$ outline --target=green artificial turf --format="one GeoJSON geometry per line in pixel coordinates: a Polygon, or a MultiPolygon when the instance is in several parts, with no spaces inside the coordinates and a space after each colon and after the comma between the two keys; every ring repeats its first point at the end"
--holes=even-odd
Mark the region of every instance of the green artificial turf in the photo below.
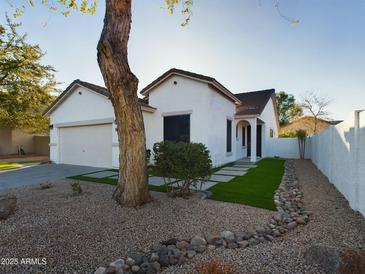
{"type": "MultiPolygon", "coordinates": [[[[116,185],[118,181],[117,179],[109,178],[97,178],[89,177],[85,175],[76,175],[78,176],[74,176],[68,177],[68,178],[76,180],[92,182],[105,184],[116,185]]],[[[153,185],[149,185],[149,190],[159,192],[166,192],[166,188],[165,185],[157,186],[153,185]]]]}
{"type": "Polygon", "coordinates": [[[281,181],[284,171],[284,160],[267,158],[258,162],[256,168],[252,168],[243,176],[239,176],[227,183],[223,182],[217,184],[209,189],[207,190],[213,193],[210,199],[228,202],[244,204],[265,209],[276,210],[276,207],[273,200],[273,196],[281,181]]]}
{"type": "Polygon", "coordinates": [[[15,169],[22,167],[23,167],[23,165],[19,163],[14,163],[4,162],[0,162],[0,171],[15,169]]]}

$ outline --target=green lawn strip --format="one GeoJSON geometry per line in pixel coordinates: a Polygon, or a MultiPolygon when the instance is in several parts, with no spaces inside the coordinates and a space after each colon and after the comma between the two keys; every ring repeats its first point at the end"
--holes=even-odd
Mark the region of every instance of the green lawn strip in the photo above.
{"type": "MultiPolygon", "coordinates": [[[[116,185],[118,181],[117,179],[109,178],[108,177],[104,178],[95,178],[82,175],[78,175],[76,176],[72,176],[67,178],[77,180],[83,181],[99,183],[112,185],[116,185]]],[[[149,190],[159,192],[166,192],[166,188],[165,185],[157,186],[153,185],[149,185],[149,190]]]]}
{"type": "Polygon", "coordinates": [[[228,202],[244,204],[272,210],[277,210],[273,200],[273,196],[281,181],[284,171],[284,160],[267,158],[262,160],[257,163],[257,167],[249,169],[244,176],[239,176],[227,183],[219,183],[207,190],[213,193],[210,199],[228,202]]]}
{"type": "Polygon", "coordinates": [[[19,163],[2,162],[0,162],[0,171],[11,170],[11,169],[15,169],[23,167],[23,165],[19,163]]]}

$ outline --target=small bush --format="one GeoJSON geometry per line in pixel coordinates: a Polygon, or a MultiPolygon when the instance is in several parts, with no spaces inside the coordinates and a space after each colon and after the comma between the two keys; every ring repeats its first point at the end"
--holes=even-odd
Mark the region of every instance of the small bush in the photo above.
{"type": "Polygon", "coordinates": [[[217,260],[211,260],[207,262],[203,262],[195,265],[195,268],[199,274],[238,274],[238,271],[237,271],[230,265],[221,261],[217,260]]]}
{"type": "Polygon", "coordinates": [[[72,183],[70,184],[73,192],[75,195],[80,195],[83,191],[81,186],[80,183],[76,182],[74,183],[72,183]]]}
{"type": "Polygon", "coordinates": [[[306,140],[307,136],[307,132],[304,130],[297,130],[296,132],[298,140],[299,150],[300,155],[300,159],[304,159],[305,158],[306,140]]]}
{"type": "Polygon", "coordinates": [[[291,130],[287,130],[287,131],[280,132],[279,134],[279,138],[292,138],[297,137],[297,132],[291,130]]]}
{"type": "Polygon", "coordinates": [[[45,184],[40,184],[40,188],[41,190],[50,189],[52,186],[52,184],[48,183],[43,183],[45,184]]]}
{"type": "Polygon", "coordinates": [[[167,141],[165,142],[156,143],[153,148],[154,156],[154,171],[164,177],[167,189],[167,192],[172,193],[175,195],[185,197],[190,193],[190,185],[196,185],[207,180],[211,174],[212,170],[212,163],[209,155],[209,151],[204,144],[198,143],[172,142],[167,141]],[[175,178],[180,179],[177,187],[171,187],[170,182],[168,178],[175,178]]]}
{"type": "Polygon", "coordinates": [[[298,139],[305,139],[307,136],[307,132],[304,130],[297,130],[296,133],[296,137],[298,137],[298,139]]]}

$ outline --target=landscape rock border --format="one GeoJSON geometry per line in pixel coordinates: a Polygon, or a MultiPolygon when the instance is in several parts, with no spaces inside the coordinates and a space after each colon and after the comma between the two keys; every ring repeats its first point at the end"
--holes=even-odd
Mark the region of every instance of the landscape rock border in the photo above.
{"type": "Polygon", "coordinates": [[[144,273],[151,274],[159,272],[161,268],[173,265],[181,265],[188,259],[192,259],[197,254],[220,247],[233,249],[238,248],[244,249],[267,241],[271,242],[277,237],[281,237],[290,230],[294,229],[299,225],[303,225],[307,224],[311,213],[305,210],[302,202],[303,194],[300,190],[298,180],[296,176],[293,160],[286,160],[284,167],[284,173],[281,184],[274,195],[274,199],[277,209],[277,213],[267,222],[261,226],[252,229],[236,231],[223,231],[218,235],[197,235],[190,239],[170,239],[150,248],[150,252],[144,255],[130,255],[119,259],[111,263],[105,267],[99,267],[94,274],[111,274],[136,273],[140,274],[144,273]]]}

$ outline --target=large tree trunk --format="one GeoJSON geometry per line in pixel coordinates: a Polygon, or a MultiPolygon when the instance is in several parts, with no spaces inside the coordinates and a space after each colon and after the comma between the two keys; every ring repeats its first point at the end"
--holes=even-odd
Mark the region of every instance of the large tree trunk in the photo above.
{"type": "Polygon", "coordinates": [[[119,179],[118,185],[114,197],[122,205],[132,207],[139,206],[150,201],[150,197],[148,189],[145,137],[144,127],[142,113],[137,96],[138,80],[135,75],[131,72],[128,62],[127,52],[129,36],[131,24],[131,0],[106,0],[106,11],[103,30],[98,45],[98,62],[113,106],[116,119],[120,154],[119,158],[120,162],[119,179]]]}

